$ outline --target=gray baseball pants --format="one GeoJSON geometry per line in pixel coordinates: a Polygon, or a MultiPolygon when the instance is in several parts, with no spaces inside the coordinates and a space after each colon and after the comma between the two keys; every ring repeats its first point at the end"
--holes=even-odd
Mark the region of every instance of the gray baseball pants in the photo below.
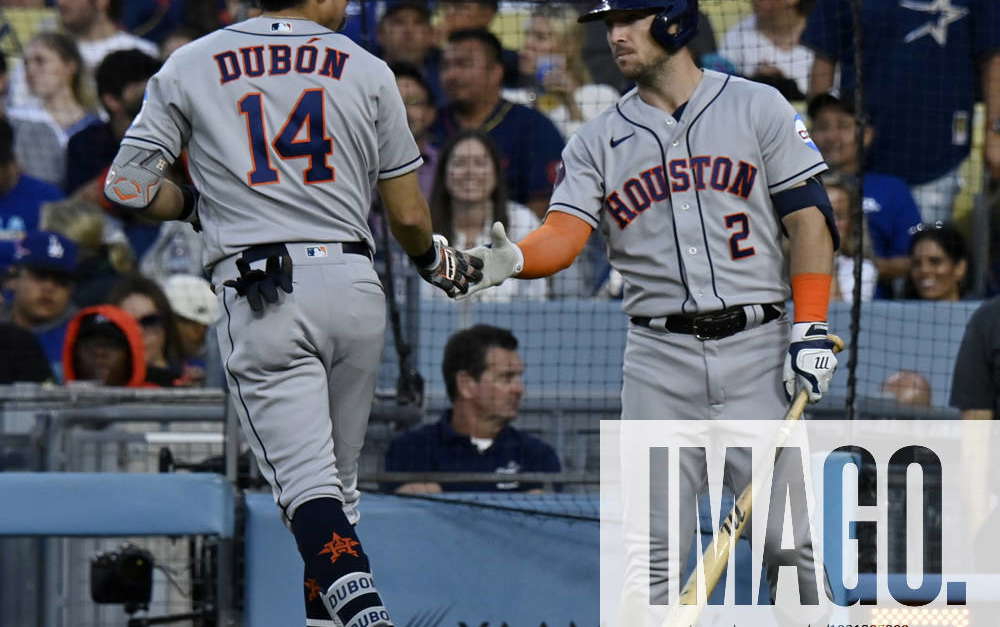
{"type": "MultiPolygon", "coordinates": [[[[665,332],[630,325],[624,359],[624,382],[622,394],[622,420],[693,420],[687,436],[709,431],[710,421],[723,420],[747,421],[745,430],[738,427],[749,444],[767,445],[771,442],[756,442],[753,422],[760,419],[781,420],[789,407],[782,386],[782,368],[790,334],[787,319],[782,318],[719,340],[702,341],[691,335],[665,332]]],[[[697,525],[693,518],[680,517],[678,552],[672,561],[668,546],[668,512],[658,510],[655,500],[650,499],[649,509],[625,498],[626,575],[624,603],[662,605],[677,600],[667,595],[668,583],[688,561],[697,525]]],[[[700,466],[680,464],[678,503],[692,503],[706,487],[708,479],[700,466]]],[[[753,463],[746,452],[733,451],[727,461],[727,486],[737,496],[749,482],[753,463]]],[[[622,455],[623,480],[642,472],[667,472],[656,461],[622,455]]],[[[794,554],[798,563],[813,567],[813,547],[804,536],[809,523],[795,525],[797,545],[803,547],[794,554]]],[[[767,575],[773,599],[778,569],[767,567],[767,575]]],[[[704,439],[693,437],[687,443],[682,432],[673,445],[704,443],[704,439]]],[[[780,548],[781,528],[767,529],[768,534],[777,533],[777,541],[766,544],[780,548]]],[[[743,537],[753,538],[752,525],[748,525],[743,537]]],[[[784,471],[779,457],[775,476],[784,471]]],[[[765,566],[774,555],[764,554],[765,566]]],[[[719,495],[713,494],[716,510],[719,495]]],[[[627,423],[622,423],[623,433],[627,432],[627,423]]],[[[800,588],[810,582],[800,580],[800,588]]]]}
{"type": "Polygon", "coordinates": [[[367,427],[384,340],[385,302],[381,284],[368,256],[342,253],[339,243],[295,243],[286,245],[293,263],[293,293],[278,292],[280,301],[254,313],[246,300],[222,282],[237,277],[236,254],[214,265],[211,280],[220,300],[223,317],[217,326],[221,351],[231,395],[246,437],[287,525],[299,505],[314,498],[331,497],[340,500],[350,523],[358,522],[358,462],[367,427]]]}

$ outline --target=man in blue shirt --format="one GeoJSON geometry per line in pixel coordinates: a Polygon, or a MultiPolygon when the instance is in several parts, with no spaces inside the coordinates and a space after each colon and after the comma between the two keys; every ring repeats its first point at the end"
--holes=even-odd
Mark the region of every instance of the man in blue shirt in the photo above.
{"type": "MultiPolygon", "coordinates": [[[[487,325],[477,325],[453,334],[445,348],[442,370],[452,408],[444,412],[440,421],[422,426],[399,436],[392,442],[386,455],[385,470],[392,472],[494,472],[498,473],[559,472],[561,467],[554,449],[539,439],[515,429],[509,424],[516,419],[523,391],[523,364],[517,352],[518,340],[507,330],[487,325]]],[[[404,484],[395,489],[401,493],[434,493],[444,491],[537,491],[541,484],[508,481],[493,484],[416,482],[404,484]]]]}
{"type": "Polygon", "coordinates": [[[562,136],[549,118],[536,110],[504,100],[500,94],[504,68],[501,64],[501,45],[495,36],[483,29],[453,31],[443,52],[441,81],[449,103],[440,112],[431,132],[438,144],[442,144],[461,129],[481,129],[489,133],[496,143],[503,160],[502,166],[507,175],[508,198],[533,209],[540,218],[545,214],[564,145],[562,136]]]}
{"type": "Polygon", "coordinates": [[[47,202],[61,200],[64,194],[55,186],[22,174],[13,153],[14,135],[12,127],[4,118],[0,116],[0,241],[18,241],[27,234],[38,230],[41,205],[47,202]]]}
{"type": "MultiPolygon", "coordinates": [[[[987,87],[982,95],[987,109],[986,160],[994,178],[1000,178],[1000,67],[1000,3],[995,0],[943,0],[936,2],[909,0],[863,0],[861,18],[865,27],[863,66],[865,107],[878,131],[870,155],[873,169],[902,178],[911,187],[925,222],[950,219],[953,201],[959,189],[958,168],[971,150],[973,108],[978,84],[987,87]]],[[[835,70],[840,65],[842,94],[853,91],[857,73],[854,64],[853,23],[849,1],[841,0],[819,0],[809,18],[801,41],[817,53],[810,78],[810,96],[827,91],[833,86],[835,70]]]]}
{"type": "Polygon", "coordinates": [[[440,84],[440,65],[441,51],[435,44],[435,33],[431,20],[431,13],[426,3],[419,0],[401,0],[388,6],[379,22],[376,54],[392,67],[396,64],[404,63],[414,66],[420,71],[423,81],[431,91],[431,99],[435,101],[443,100],[440,84]]]}
{"type": "Polygon", "coordinates": [[[83,197],[102,206],[122,222],[122,227],[137,257],[141,258],[154,243],[161,229],[161,225],[138,217],[131,212],[124,212],[110,205],[103,195],[104,179],[117,152],[122,138],[142,106],[146,83],[160,68],[160,61],[136,49],[111,52],[101,62],[96,71],[97,92],[102,105],[109,115],[108,121],[89,125],[71,136],[67,145],[67,170],[65,176],[67,193],[74,194],[82,193],[83,197]]]}
{"type": "Polygon", "coordinates": [[[42,348],[57,379],[62,380],[62,350],[67,324],[77,310],[71,300],[77,268],[77,247],[75,243],[62,235],[54,232],[39,231],[29,234],[18,243],[14,261],[15,275],[12,281],[13,299],[0,313],[0,320],[11,322],[34,333],[42,348]]]}
{"type": "MultiPolygon", "coordinates": [[[[906,275],[909,267],[908,253],[912,230],[921,222],[920,212],[906,183],[896,176],[862,170],[857,143],[857,118],[852,100],[827,93],[813,98],[808,105],[808,114],[812,125],[811,134],[831,170],[853,177],[861,176],[863,191],[863,206],[880,282],[879,296],[885,297],[891,295],[890,282],[906,275]]],[[[877,132],[869,124],[865,129],[865,149],[870,145],[877,132]]]]}

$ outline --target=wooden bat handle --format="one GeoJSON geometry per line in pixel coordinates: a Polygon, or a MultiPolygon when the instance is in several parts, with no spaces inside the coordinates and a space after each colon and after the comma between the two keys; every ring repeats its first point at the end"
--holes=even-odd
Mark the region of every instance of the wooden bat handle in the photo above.
{"type": "MultiPolygon", "coordinates": [[[[728,565],[730,550],[730,542],[735,543],[741,536],[751,518],[752,505],[756,496],[756,485],[753,481],[743,490],[713,541],[705,551],[703,557],[706,597],[710,596],[728,565]]],[[[679,607],[674,608],[667,621],[666,627],[691,627],[695,625],[708,598],[699,598],[697,587],[697,561],[694,569],[680,593],[679,607]]],[[[784,417],[786,424],[781,427],[774,442],[776,447],[784,443],[791,431],[791,424],[799,420],[808,402],[808,394],[805,389],[799,390],[784,417]]],[[[841,337],[831,334],[827,336],[834,344],[833,351],[838,354],[846,347],[841,337]]]]}

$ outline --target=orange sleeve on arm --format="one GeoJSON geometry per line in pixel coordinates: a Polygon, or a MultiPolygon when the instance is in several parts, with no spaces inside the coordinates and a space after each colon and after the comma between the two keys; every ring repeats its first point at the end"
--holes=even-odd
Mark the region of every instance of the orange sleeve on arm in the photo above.
{"type": "Polygon", "coordinates": [[[791,278],[792,294],[794,305],[794,322],[814,322],[827,321],[832,279],[832,275],[820,273],[804,273],[796,275],[791,278]]]}
{"type": "Polygon", "coordinates": [[[524,257],[524,268],[517,278],[524,279],[533,279],[549,276],[570,266],[585,246],[592,230],[591,226],[582,219],[561,211],[551,211],[541,226],[533,231],[518,243],[524,257]]]}

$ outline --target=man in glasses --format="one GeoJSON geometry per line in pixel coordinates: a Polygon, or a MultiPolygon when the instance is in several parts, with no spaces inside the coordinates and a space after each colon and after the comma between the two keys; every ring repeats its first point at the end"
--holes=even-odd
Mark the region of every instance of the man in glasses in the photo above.
{"type": "Polygon", "coordinates": [[[77,268],[77,245],[62,235],[54,232],[38,231],[28,235],[18,243],[15,255],[12,285],[13,298],[2,314],[3,319],[33,332],[38,339],[57,379],[62,380],[61,352],[68,321],[77,311],[71,300],[77,268]]]}

